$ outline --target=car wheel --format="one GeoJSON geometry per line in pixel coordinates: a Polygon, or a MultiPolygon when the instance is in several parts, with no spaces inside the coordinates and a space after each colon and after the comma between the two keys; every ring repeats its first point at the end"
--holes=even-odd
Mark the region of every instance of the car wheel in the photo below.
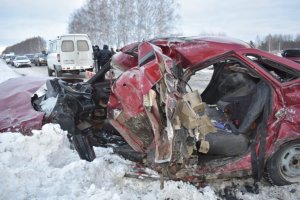
{"type": "Polygon", "coordinates": [[[58,77],[62,77],[62,71],[60,70],[55,69],[55,76],[58,77]]]}
{"type": "Polygon", "coordinates": [[[282,145],[278,151],[268,160],[266,167],[266,179],[272,184],[281,186],[282,185],[292,184],[293,183],[300,182],[300,140],[296,140],[289,142],[282,145]]]}
{"type": "Polygon", "coordinates": [[[42,63],[38,62],[38,66],[41,66],[41,64],[42,63]]]}
{"type": "Polygon", "coordinates": [[[51,70],[48,66],[47,70],[48,68],[48,76],[52,76],[53,74],[53,70],[51,70]]]}
{"type": "Polygon", "coordinates": [[[89,161],[93,161],[96,157],[93,147],[88,139],[88,137],[82,134],[74,134],[72,137],[72,141],[75,148],[81,159],[89,161]]]}

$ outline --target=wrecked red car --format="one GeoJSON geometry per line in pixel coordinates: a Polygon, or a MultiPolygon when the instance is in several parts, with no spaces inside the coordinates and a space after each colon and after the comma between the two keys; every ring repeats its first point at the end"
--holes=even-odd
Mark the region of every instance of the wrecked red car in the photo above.
{"type": "Polygon", "coordinates": [[[300,181],[300,124],[299,117],[300,65],[296,63],[253,48],[244,42],[227,38],[205,37],[178,37],[156,39],[131,44],[124,47],[94,76],[85,83],[71,83],[58,79],[47,80],[46,89],[41,89],[32,97],[32,104],[35,110],[45,113],[44,123],[51,122],[59,123],[63,129],[68,131],[68,136],[81,158],[91,162],[95,157],[93,146],[113,147],[114,152],[142,165],[156,170],[164,176],[171,179],[198,182],[209,179],[247,176],[252,175],[257,181],[263,176],[273,184],[284,185],[300,181]],[[124,71],[117,79],[105,79],[105,74],[111,67],[124,71]],[[203,85],[203,77],[209,82],[203,85]]]}

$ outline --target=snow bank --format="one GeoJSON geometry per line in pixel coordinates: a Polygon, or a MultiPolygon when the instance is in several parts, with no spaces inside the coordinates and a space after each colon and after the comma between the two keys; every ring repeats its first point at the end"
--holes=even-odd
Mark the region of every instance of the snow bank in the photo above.
{"type": "Polygon", "coordinates": [[[0,68],[1,74],[0,79],[0,83],[5,81],[11,78],[13,78],[21,76],[22,75],[18,74],[6,65],[4,60],[2,59],[0,59],[0,68]]]}
{"type": "Polygon", "coordinates": [[[159,181],[142,180],[124,177],[125,174],[133,163],[113,154],[111,149],[101,148],[95,148],[97,157],[93,162],[89,162],[80,160],[75,150],[71,150],[69,142],[64,131],[56,124],[45,124],[41,130],[35,130],[33,136],[24,136],[19,133],[6,133],[0,134],[0,199],[117,199],[203,199],[216,199],[217,197],[212,189],[208,187],[199,190],[193,186],[187,183],[170,181],[166,181],[164,190],[160,190],[160,185],[159,181]]]}
{"type": "Polygon", "coordinates": [[[247,200],[260,199],[271,200],[279,199],[300,200],[300,189],[299,184],[280,187],[274,186],[270,186],[265,183],[260,183],[259,188],[259,194],[247,193],[244,186],[246,181],[253,182],[252,180],[237,180],[237,179],[226,181],[219,180],[209,184],[209,186],[199,189],[190,184],[179,181],[165,181],[164,187],[161,191],[159,181],[135,179],[124,176],[126,172],[130,172],[130,167],[134,164],[114,154],[110,148],[95,148],[97,158],[92,162],[80,160],[75,150],[70,149],[70,145],[65,132],[56,124],[47,124],[42,127],[42,130],[33,130],[34,136],[24,136],[19,133],[6,133],[0,134],[0,199],[12,199],[16,200],[21,199],[90,199],[129,200],[141,199],[145,200],[160,199],[171,199],[175,200],[184,199],[197,199],[214,200],[220,198],[217,194],[233,183],[237,186],[232,189],[235,198],[247,200]]]}

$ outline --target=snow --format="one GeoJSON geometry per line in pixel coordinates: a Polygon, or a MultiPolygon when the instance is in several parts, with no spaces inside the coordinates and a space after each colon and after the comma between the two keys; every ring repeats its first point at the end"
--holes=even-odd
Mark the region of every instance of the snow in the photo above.
{"type": "Polygon", "coordinates": [[[149,181],[123,177],[133,163],[113,154],[111,149],[107,148],[95,148],[97,157],[93,162],[89,162],[80,160],[75,150],[70,149],[70,145],[64,131],[56,124],[47,124],[42,127],[42,130],[33,130],[34,136],[23,136],[18,133],[4,133],[0,135],[0,182],[1,188],[0,199],[142,199],[201,199],[216,199],[216,196],[211,188],[207,187],[199,190],[188,183],[169,181],[165,183],[165,188],[161,191],[159,181],[149,181]]]}
{"type": "MultiPolygon", "coordinates": [[[[56,124],[47,124],[42,127],[42,130],[33,130],[33,136],[24,136],[19,133],[14,133],[8,132],[0,134],[0,199],[11,199],[15,200],[22,199],[101,199],[117,200],[130,199],[144,199],[148,200],[157,199],[203,199],[208,200],[221,199],[219,192],[224,190],[227,186],[237,185],[231,190],[234,194],[232,199],[242,199],[247,200],[260,199],[271,200],[284,199],[295,200],[300,199],[300,189],[299,184],[295,184],[287,186],[278,187],[268,185],[264,180],[259,183],[259,195],[246,191],[245,185],[253,183],[252,179],[217,180],[209,183],[205,186],[201,187],[196,187],[190,184],[179,181],[165,181],[164,185],[164,189],[160,189],[160,184],[159,180],[149,179],[138,179],[125,177],[125,173],[130,172],[131,167],[134,163],[112,153],[111,148],[95,148],[97,158],[92,162],[88,162],[80,159],[75,150],[71,149],[65,132],[56,124]]],[[[0,61],[1,78],[0,82],[19,75],[16,73],[1,60],[0,61]]],[[[33,69],[27,67],[28,73],[34,73],[33,69]]]]}
{"type": "Polygon", "coordinates": [[[11,78],[19,77],[21,75],[12,70],[6,65],[4,60],[2,59],[0,59],[0,68],[1,74],[0,79],[0,83],[5,81],[11,78]]]}

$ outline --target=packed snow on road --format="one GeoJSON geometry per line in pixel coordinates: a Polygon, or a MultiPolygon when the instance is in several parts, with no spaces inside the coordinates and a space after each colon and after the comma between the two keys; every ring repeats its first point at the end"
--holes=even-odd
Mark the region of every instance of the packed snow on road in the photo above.
{"type": "MultiPolygon", "coordinates": [[[[271,186],[263,180],[255,186],[251,178],[246,179],[218,180],[204,184],[200,186],[196,186],[179,181],[165,181],[163,189],[160,189],[160,181],[157,179],[130,178],[125,176],[131,169],[134,163],[114,154],[110,148],[95,148],[97,158],[92,162],[80,160],[75,150],[71,149],[65,132],[56,124],[47,124],[42,127],[42,130],[33,130],[33,136],[24,136],[19,133],[14,133],[8,132],[0,134],[0,199],[104,199],[116,200],[121,199],[201,199],[209,200],[218,199],[242,199],[247,200],[256,199],[275,200],[279,199],[300,200],[300,189],[299,184],[295,184],[281,187],[275,186],[271,186]]],[[[4,82],[10,78],[29,75],[42,76],[47,76],[46,67],[35,67],[18,69],[10,68],[0,59],[0,69],[1,73],[0,82],[4,82]]]]}

